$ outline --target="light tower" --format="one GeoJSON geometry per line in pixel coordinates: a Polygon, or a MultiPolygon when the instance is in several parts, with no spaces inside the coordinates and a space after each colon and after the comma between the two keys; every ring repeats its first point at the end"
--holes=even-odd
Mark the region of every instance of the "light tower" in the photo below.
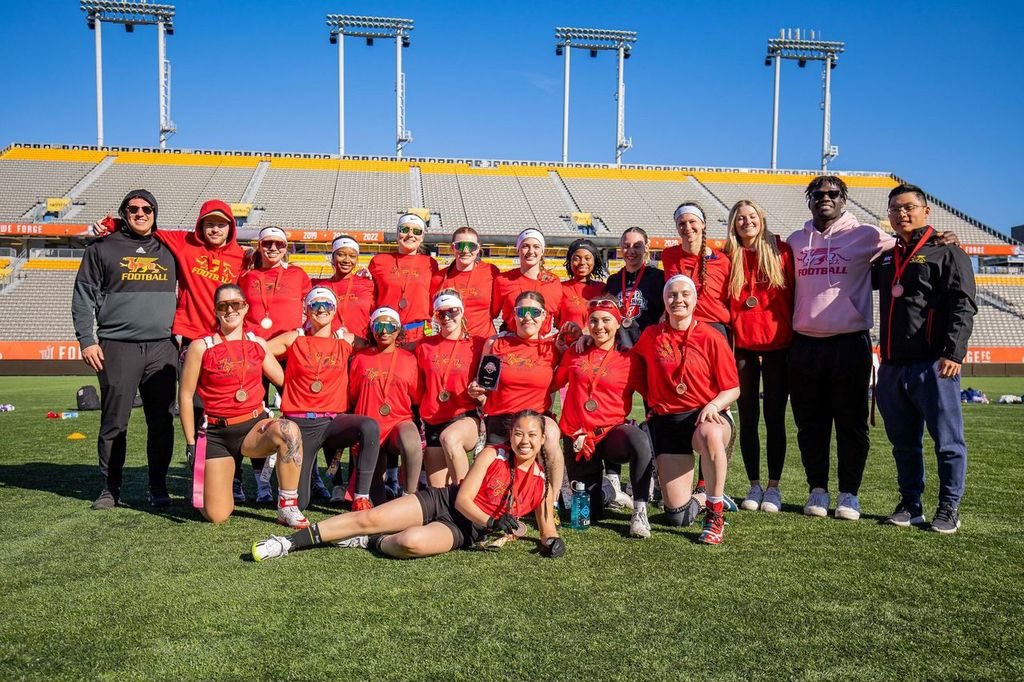
{"type": "Polygon", "coordinates": [[[838,64],[838,55],[844,51],[845,43],[837,41],[824,41],[811,30],[808,38],[801,38],[801,29],[780,29],[778,38],[769,38],[765,66],[772,66],[774,61],[774,85],[772,131],[771,160],[771,169],[777,168],[777,152],[781,59],[797,60],[799,67],[804,68],[808,61],[823,61],[823,99],[821,105],[823,112],[823,131],[821,169],[825,173],[830,161],[838,156],[839,150],[837,146],[831,145],[830,137],[831,97],[830,99],[831,71],[838,64]]]}
{"type": "Polygon", "coordinates": [[[344,36],[365,37],[367,46],[372,46],[375,39],[391,39],[395,40],[396,60],[396,156],[401,158],[403,147],[413,140],[412,134],[405,126],[405,76],[402,70],[402,49],[410,46],[410,33],[415,27],[412,19],[329,14],[326,17],[330,43],[338,46],[339,124],[339,156],[344,156],[344,36]]]}
{"type": "Polygon", "coordinates": [[[166,57],[165,36],[174,34],[173,19],[176,11],[174,5],[165,5],[115,0],[80,0],[80,9],[86,13],[87,26],[95,32],[97,137],[97,147],[104,146],[103,118],[101,23],[106,22],[123,24],[127,33],[133,32],[136,25],[156,25],[158,41],[159,144],[161,149],[165,148],[168,137],[176,132],[176,127],[170,117],[171,97],[171,66],[166,57]]]}
{"type": "Polygon", "coordinates": [[[570,63],[571,48],[585,49],[589,51],[591,57],[596,57],[599,50],[615,50],[617,54],[617,86],[615,94],[616,103],[615,163],[620,166],[622,153],[632,147],[631,138],[626,138],[624,130],[624,100],[625,96],[624,75],[624,60],[630,57],[631,49],[637,38],[637,33],[632,31],[595,29],[568,27],[557,27],[555,33],[556,41],[556,56],[564,56],[564,77],[562,131],[562,150],[561,159],[563,163],[568,162],[570,63]]]}

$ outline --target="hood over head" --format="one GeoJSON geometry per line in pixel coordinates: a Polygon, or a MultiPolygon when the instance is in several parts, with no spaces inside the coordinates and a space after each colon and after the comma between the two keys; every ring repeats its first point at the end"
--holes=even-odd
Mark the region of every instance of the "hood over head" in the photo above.
{"type": "Polygon", "coordinates": [[[225,218],[229,223],[229,228],[228,237],[225,243],[225,246],[235,240],[236,232],[236,221],[230,206],[224,201],[217,199],[213,199],[207,201],[201,206],[194,230],[195,237],[203,242],[201,228],[204,218],[213,214],[219,214],[225,218]]]}
{"type": "Polygon", "coordinates": [[[141,198],[151,205],[153,209],[153,228],[154,232],[158,226],[158,207],[157,202],[152,193],[144,189],[137,189],[129,192],[123,199],[118,209],[118,215],[122,222],[122,230],[131,231],[128,225],[128,216],[126,210],[129,201],[135,198],[141,198]]]}

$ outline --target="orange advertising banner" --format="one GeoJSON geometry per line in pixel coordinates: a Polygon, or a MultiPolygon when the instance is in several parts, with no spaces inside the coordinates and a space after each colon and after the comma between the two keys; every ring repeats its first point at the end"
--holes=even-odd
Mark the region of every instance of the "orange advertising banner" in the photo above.
{"type": "MultiPolygon", "coordinates": [[[[0,236],[27,236],[62,237],[89,236],[91,226],[86,224],[30,223],[0,223],[0,236]]],[[[341,234],[347,234],[361,243],[380,243],[384,241],[383,231],[357,231],[299,230],[284,228],[290,241],[303,242],[330,242],[341,234]]],[[[240,231],[251,229],[254,241],[259,230],[243,226],[240,231]]],[[[193,226],[179,228],[167,227],[162,229],[179,229],[192,231],[193,226]]]]}

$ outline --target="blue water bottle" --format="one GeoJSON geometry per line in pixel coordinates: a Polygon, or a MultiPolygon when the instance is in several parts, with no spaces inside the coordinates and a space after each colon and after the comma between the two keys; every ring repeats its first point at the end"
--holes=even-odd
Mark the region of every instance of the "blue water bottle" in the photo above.
{"type": "Polygon", "coordinates": [[[570,521],[570,527],[576,530],[585,530],[590,527],[590,497],[583,482],[578,481],[573,483],[573,491],[571,500],[570,521]]]}

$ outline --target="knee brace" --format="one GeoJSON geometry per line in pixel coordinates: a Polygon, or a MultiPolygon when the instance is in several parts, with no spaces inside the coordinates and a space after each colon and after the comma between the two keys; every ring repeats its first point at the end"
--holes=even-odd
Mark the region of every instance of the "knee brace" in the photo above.
{"type": "Polygon", "coordinates": [[[678,508],[665,507],[665,513],[668,525],[683,527],[687,527],[693,524],[700,510],[700,505],[698,501],[691,497],[688,503],[678,508]]]}

